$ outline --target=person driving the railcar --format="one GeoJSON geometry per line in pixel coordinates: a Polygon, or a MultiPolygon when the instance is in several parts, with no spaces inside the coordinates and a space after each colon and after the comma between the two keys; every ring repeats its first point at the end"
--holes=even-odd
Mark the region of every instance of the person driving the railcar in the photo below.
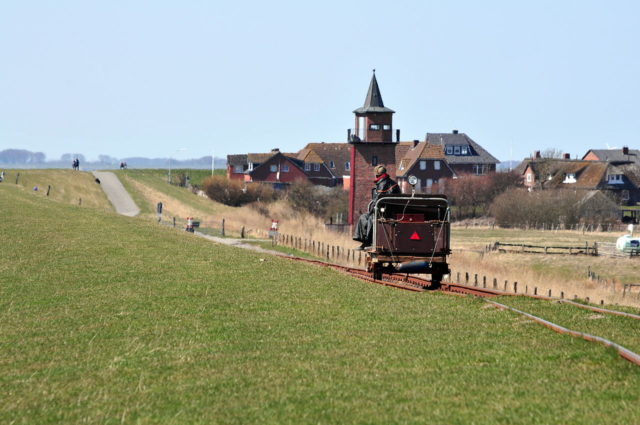
{"type": "Polygon", "coordinates": [[[361,246],[355,249],[360,250],[368,249],[372,243],[373,233],[373,219],[374,213],[373,209],[378,198],[383,195],[392,194],[397,194],[401,193],[399,186],[387,173],[386,169],[383,165],[379,165],[374,168],[375,176],[375,187],[372,192],[372,201],[369,205],[369,211],[361,215],[355,229],[353,240],[361,242],[361,246]]]}

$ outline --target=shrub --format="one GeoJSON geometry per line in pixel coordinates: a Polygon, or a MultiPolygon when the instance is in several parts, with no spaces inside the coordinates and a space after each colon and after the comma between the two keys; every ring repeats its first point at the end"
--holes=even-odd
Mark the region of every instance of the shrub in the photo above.
{"type": "Polygon", "coordinates": [[[491,205],[490,212],[495,218],[498,225],[505,227],[535,226],[541,224],[548,224],[569,226],[582,222],[597,222],[601,223],[610,221],[615,209],[611,209],[611,204],[600,198],[589,200],[585,191],[560,190],[548,190],[529,192],[523,189],[512,189],[498,196],[491,205]]]}
{"type": "Polygon", "coordinates": [[[203,189],[209,198],[218,202],[231,206],[240,206],[257,201],[270,202],[276,198],[275,192],[271,186],[255,183],[247,183],[236,180],[228,180],[225,176],[215,175],[204,180],[203,185],[203,189]]]}
{"type": "Polygon", "coordinates": [[[508,172],[504,173],[490,173],[486,175],[478,176],[468,174],[459,176],[454,179],[447,179],[444,183],[444,192],[448,197],[451,205],[456,207],[457,218],[460,219],[470,217],[475,217],[479,211],[486,211],[491,202],[499,195],[509,189],[517,186],[520,181],[520,176],[513,172],[508,172]]]}
{"type": "Polygon", "coordinates": [[[287,191],[286,198],[292,209],[307,212],[318,217],[328,219],[333,216],[342,214],[345,218],[348,206],[348,193],[340,187],[331,188],[324,186],[314,185],[305,180],[298,180],[291,184],[287,191]]]}

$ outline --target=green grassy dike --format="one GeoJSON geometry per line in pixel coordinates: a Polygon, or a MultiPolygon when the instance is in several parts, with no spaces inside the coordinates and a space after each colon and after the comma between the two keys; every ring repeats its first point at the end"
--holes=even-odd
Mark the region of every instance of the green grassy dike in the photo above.
{"type": "Polygon", "coordinates": [[[0,423],[31,424],[61,423],[264,424],[336,423],[401,424],[425,423],[456,424],[570,424],[635,423],[640,415],[640,369],[598,345],[548,331],[513,314],[484,306],[485,302],[435,293],[415,294],[358,282],[333,271],[219,245],[151,222],[55,202],[11,185],[0,184],[2,253],[0,257],[0,423]]]}

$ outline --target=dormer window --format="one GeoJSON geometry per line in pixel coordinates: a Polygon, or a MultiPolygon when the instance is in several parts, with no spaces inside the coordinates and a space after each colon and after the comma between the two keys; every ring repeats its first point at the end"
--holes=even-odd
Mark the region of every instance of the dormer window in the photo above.
{"type": "Polygon", "coordinates": [[[331,169],[334,169],[335,168],[335,164],[334,161],[330,161],[329,165],[331,169]]]}
{"type": "Polygon", "coordinates": [[[320,163],[315,163],[313,164],[314,170],[315,171],[320,171],[320,163]]]}
{"type": "Polygon", "coordinates": [[[452,155],[453,153],[453,146],[449,145],[447,145],[446,148],[446,154],[448,155],[452,155]]]}
{"type": "Polygon", "coordinates": [[[576,178],[575,173],[566,173],[563,182],[564,183],[570,184],[571,183],[576,183],[576,178]]]}
{"type": "Polygon", "coordinates": [[[454,146],[454,155],[460,155],[461,151],[461,147],[459,146],[454,146]]]}
{"type": "Polygon", "coordinates": [[[248,169],[249,171],[253,170],[254,166],[254,164],[250,162],[248,164],[248,169]]]}
{"type": "Polygon", "coordinates": [[[419,162],[419,166],[420,170],[426,170],[427,168],[427,161],[425,160],[420,160],[419,162]]]}
{"type": "Polygon", "coordinates": [[[468,152],[468,147],[466,146],[461,146],[461,155],[466,155],[470,154],[468,152]]]}
{"type": "Polygon", "coordinates": [[[350,170],[350,162],[346,161],[348,162],[345,162],[345,170],[348,171],[350,170]]]}
{"type": "Polygon", "coordinates": [[[305,163],[304,167],[305,171],[311,171],[311,163],[305,163]]]}
{"type": "Polygon", "coordinates": [[[623,175],[619,174],[610,174],[608,177],[608,183],[611,184],[623,184],[623,175]]]}

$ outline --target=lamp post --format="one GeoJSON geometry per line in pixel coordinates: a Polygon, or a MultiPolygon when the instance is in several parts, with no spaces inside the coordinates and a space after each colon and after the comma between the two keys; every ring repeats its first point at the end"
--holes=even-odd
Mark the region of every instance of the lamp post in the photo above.
{"type": "MultiPolygon", "coordinates": [[[[170,154],[169,161],[169,166],[168,179],[168,183],[171,184],[171,163],[172,157],[170,154]]],[[[185,148],[180,148],[175,151],[175,154],[188,150],[185,148]]]]}

